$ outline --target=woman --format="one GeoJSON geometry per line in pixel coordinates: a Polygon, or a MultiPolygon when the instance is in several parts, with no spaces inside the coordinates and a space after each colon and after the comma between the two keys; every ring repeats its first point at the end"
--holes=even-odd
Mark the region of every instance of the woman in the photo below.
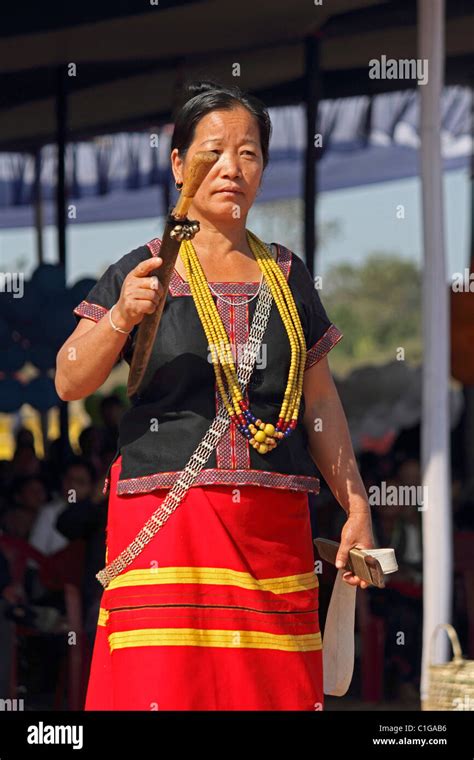
{"type": "MultiPolygon", "coordinates": [[[[117,456],[111,468],[106,561],[111,562],[131,541],[163,500],[224,403],[232,421],[174,514],[128,567],[108,585],[103,594],[85,709],[186,710],[315,710],[323,707],[321,638],[318,617],[318,580],[314,568],[307,493],[320,490],[315,462],[347,515],[338,559],[344,564],[351,546],[373,547],[368,499],[356,466],[345,417],[325,357],[343,335],[328,319],[303,260],[281,245],[266,246],[246,229],[246,218],[258,191],[268,156],[271,123],[264,105],[237,89],[209,83],[190,86],[190,96],[176,116],[170,161],[178,188],[196,151],[212,150],[218,157],[193,200],[188,218],[200,221],[200,230],[193,241],[181,244],[145,380],[145,388],[121,421],[117,456]],[[264,278],[274,298],[259,358],[247,387],[240,393],[234,373],[247,338],[264,278]],[[233,353],[230,358],[211,348],[221,339],[224,331],[233,353]]],[[[153,313],[164,294],[154,272],[160,265],[158,238],[132,251],[110,267],[74,313],[82,319],[57,356],[56,389],[63,400],[79,399],[95,391],[106,379],[120,355],[129,361],[133,351],[133,331],[145,314],[153,313]]],[[[365,586],[356,576],[346,575],[347,584],[365,586]]]]}

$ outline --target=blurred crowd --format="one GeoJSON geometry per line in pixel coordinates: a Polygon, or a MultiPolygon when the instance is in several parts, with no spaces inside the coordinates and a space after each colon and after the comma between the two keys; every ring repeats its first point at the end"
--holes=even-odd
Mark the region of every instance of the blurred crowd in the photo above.
{"type": "MultiPolygon", "coordinates": [[[[0,463],[0,699],[24,696],[30,710],[36,699],[47,698],[40,706],[52,707],[51,695],[55,695],[71,634],[78,634],[84,656],[81,665],[86,680],[93,646],[102,589],[95,575],[105,564],[105,539],[107,516],[107,497],[102,493],[105,477],[116,452],[119,421],[126,407],[121,399],[114,395],[103,398],[100,409],[100,425],[84,428],[78,440],[78,452],[65,452],[59,441],[53,441],[44,460],[37,458],[32,433],[26,429],[18,430],[13,460],[0,463]]],[[[422,511],[413,505],[373,503],[372,509],[376,546],[395,548],[400,571],[387,579],[387,588],[359,592],[356,624],[357,666],[352,688],[367,700],[400,698],[406,700],[419,694],[422,623],[422,511]]],[[[357,460],[369,496],[376,486],[421,486],[420,426],[401,432],[387,453],[363,452],[357,460]]],[[[474,499],[469,490],[459,442],[461,431],[454,431],[452,443],[452,507],[455,532],[474,530],[474,499]]],[[[321,493],[309,499],[314,535],[339,540],[345,514],[321,479],[321,493]]],[[[334,579],[331,566],[325,565],[320,578],[320,611],[322,627],[334,579]]],[[[468,624],[464,594],[454,594],[453,621],[464,641],[468,624]]]]}
{"type": "Polygon", "coordinates": [[[105,541],[107,514],[107,498],[103,493],[105,477],[116,452],[119,421],[126,407],[116,394],[102,398],[100,406],[100,425],[85,428],[78,438],[78,452],[65,451],[59,440],[51,442],[47,455],[43,460],[36,455],[32,432],[22,427],[16,434],[14,455],[11,461],[0,461],[0,699],[25,696],[30,704],[43,705],[44,696],[54,694],[71,634],[76,637],[71,642],[81,646],[85,671],[92,651],[102,589],[95,575],[105,564],[105,541]]]}
{"type": "MultiPolygon", "coordinates": [[[[424,503],[425,495],[422,488],[420,425],[400,432],[387,452],[383,454],[367,451],[358,455],[358,466],[371,503],[375,547],[392,547],[395,551],[399,569],[397,573],[385,576],[385,589],[370,588],[357,594],[356,627],[356,668],[350,692],[366,701],[377,702],[382,699],[412,704],[419,703],[422,649],[423,613],[423,560],[422,515],[428,504],[424,503]],[[415,496],[416,503],[408,503],[407,494],[415,496]],[[393,502],[388,493],[396,493],[393,502]]],[[[464,462],[463,422],[451,433],[451,504],[453,527],[453,548],[456,556],[458,537],[474,530],[474,492],[472,476],[464,462]]],[[[310,500],[314,534],[339,541],[345,516],[327,486],[322,482],[321,493],[310,500]]],[[[455,556],[452,620],[459,634],[465,653],[474,656],[474,652],[468,652],[470,638],[469,630],[474,624],[466,590],[470,580],[466,575],[466,585],[458,572],[455,556]]],[[[320,578],[320,618],[323,627],[336,570],[325,563],[320,578]]]]}

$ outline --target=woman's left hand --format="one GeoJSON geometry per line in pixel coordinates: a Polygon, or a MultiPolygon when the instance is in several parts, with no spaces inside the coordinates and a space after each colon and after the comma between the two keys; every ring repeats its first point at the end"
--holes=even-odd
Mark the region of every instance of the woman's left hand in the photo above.
{"type": "MultiPolygon", "coordinates": [[[[341,538],[339,550],[336,559],[336,567],[345,567],[348,561],[348,554],[351,549],[355,547],[362,549],[366,549],[375,548],[372,530],[371,517],[370,512],[365,513],[349,514],[341,533],[341,538]]],[[[343,575],[343,580],[350,585],[365,589],[370,585],[365,581],[361,580],[358,576],[347,570],[343,575]]]]}

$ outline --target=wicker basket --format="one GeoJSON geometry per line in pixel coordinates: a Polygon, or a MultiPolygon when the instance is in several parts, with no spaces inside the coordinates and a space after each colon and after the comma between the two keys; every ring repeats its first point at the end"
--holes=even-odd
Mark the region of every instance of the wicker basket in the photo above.
{"type": "Polygon", "coordinates": [[[462,654],[460,643],[455,630],[450,624],[439,624],[435,629],[431,638],[430,653],[428,696],[422,703],[422,710],[451,711],[467,710],[474,711],[474,661],[465,659],[462,654]],[[436,637],[440,629],[446,630],[452,644],[454,656],[450,662],[439,664],[433,664],[433,653],[436,637]]]}

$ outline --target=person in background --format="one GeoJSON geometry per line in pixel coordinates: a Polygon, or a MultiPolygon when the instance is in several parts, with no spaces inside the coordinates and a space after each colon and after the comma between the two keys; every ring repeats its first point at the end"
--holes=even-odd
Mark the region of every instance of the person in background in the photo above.
{"type": "Polygon", "coordinates": [[[104,495],[98,489],[94,489],[91,497],[84,501],[68,504],[58,517],[55,528],[70,541],[81,539],[85,541],[86,546],[83,578],[82,585],[82,607],[84,627],[92,650],[94,643],[102,589],[96,575],[105,564],[105,553],[107,510],[107,501],[104,495]]]}
{"type": "Polygon", "coordinates": [[[115,453],[117,446],[119,427],[120,421],[125,411],[125,405],[118,395],[112,394],[103,398],[100,404],[100,412],[104,428],[104,435],[102,449],[111,450],[115,453]]]}
{"type": "Polygon", "coordinates": [[[23,427],[18,429],[15,435],[15,452],[22,448],[34,448],[34,436],[31,430],[23,427]]]}
{"type": "Polygon", "coordinates": [[[2,516],[2,521],[5,531],[9,535],[28,541],[31,529],[42,507],[47,503],[48,495],[43,479],[36,475],[28,475],[28,476],[16,478],[11,485],[10,497],[2,516]]]}
{"type": "Polygon", "coordinates": [[[41,474],[41,463],[38,457],[33,446],[22,446],[15,451],[11,464],[11,477],[14,479],[18,477],[36,476],[41,474]]]}
{"type": "Polygon", "coordinates": [[[48,499],[48,493],[43,478],[36,475],[26,475],[15,480],[12,486],[12,494],[14,504],[31,512],[36,516],[48,499]]]}
{"type": "Polygon", "coordinates": [[[0,517],[9,505],[9,497],[11,466],[11,460],[0,460],[0,517]]]}
{"type": "Polygon", "coordinates": [[[67,546],[69,541],[56,527],[57,518],[67,508],[68,504],[78,504],[90,499],[95,482],[95,473],[90,463],[82,459],[76,457],[69,462],[64,473],[61,484],[61,491],[58,497],[48,503],[40,510],[32,527],[29,540],[31,545],[47,556],[54,554],[67,546]]]}
{"type": "Polygon", "coordinates": [[[11,505],[3,512],[1,522],[5,535],[28,542],[31,529],[35,518],[32,512],[19,506],[11,505]]]}
{"type": "Polygon", "coordinates": [[[94,468],[96,473],[99,475],[102,469],[102,464],[101,455],[103,440],[103,431],[99,428],[94,426],[90,426],[83,429],[78,438],[78,443],[81,455],[81,458],[89,462],[94,468]]]}
{"type": "Polygon", "coordinates": [[[51,484],[52,490],[58,490],[60,486],[61,477],[65,467],[71,458],[75,455],[69,443],[65,443],[59,438],[49,441],[47,459],[42,462],[48,478],[48,482],[51,484]]]}
{"type": "Polygon", "coordinates": [[[5,617],[5,610],[9,604],[21,601],[22,595],[21,590],[13,585],[8,561],[0,549],[0,699],[5,699],[10,697],[10,687],[13,639],[13,623],[5,617]]]}
{"type": "MultiPolygon", "coordinates": [[[[421,656],[422,582],[422,565],[421,504],[403,503],[400,497],[395,505],[383,504],[374,509],[374,534],[379,546],[390,546],[395,549],[399,570],[393,577],[387,576],[385,589],[368,589],[372,613],[385,618],[386,626],[385,665],[388,691],[394,690],[399,699],[412,702],[418,700],[421,656]],[[399,636],[401,631],[405,635],[401,645],[399,636]]],[[[402,494],[401,488],[421,486],[420,462],[412,453],[405,460],[395,459],[391,476],[384,478],[387,487],[396,486],[402,494]]]]}

